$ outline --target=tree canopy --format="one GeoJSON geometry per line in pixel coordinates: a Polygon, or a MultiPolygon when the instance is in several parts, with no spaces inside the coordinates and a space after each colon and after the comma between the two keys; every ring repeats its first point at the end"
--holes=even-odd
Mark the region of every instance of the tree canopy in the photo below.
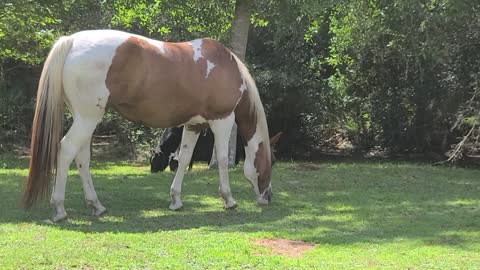
{"type": "MultiPolygon", "coordinates": [[[[480,117],[480,2],[449,0],[371,0],[367,1],[259,0],[252,1],[249,38],[246,60],[256,79],[265,104],[272,132],[283,131],[286,135],[280,143],[280,157],[312,158],[319,149],[335,148],[343,142],[349,142],[359,149],[379,149],[397,153],[422,152],[435,152],[441,155],[456,148],[456,157],[478,153],[480,117]]],[[[166,41],[179,41],[208,36],[229,44],[235,1],[208,0],[204,1],[184,0],[112,0],[96,1],[8,0],[0,3],[0,128],[5,131],[0,136],[2,148],[11,143],[23,143],[27,140],[31,122],[33,102],[38,71],[53,41],[59,36],[86,29],[110,28],[124,30],[166,41]]],[[[97,132],[130,130],[124,138],[134,143],[148,143],[156,137],[155,131],[121,121],[110,113],[97,132]]]]}

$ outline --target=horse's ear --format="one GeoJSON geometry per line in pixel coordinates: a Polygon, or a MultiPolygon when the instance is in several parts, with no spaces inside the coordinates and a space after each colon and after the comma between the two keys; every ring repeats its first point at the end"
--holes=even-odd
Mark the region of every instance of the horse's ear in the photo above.
{"type": "Polygon", "coordinates": [[[276,144],[283,133],[284,132],[278,132],[276,135],[270,138],[270,145],[274,145],[276,144]]]}

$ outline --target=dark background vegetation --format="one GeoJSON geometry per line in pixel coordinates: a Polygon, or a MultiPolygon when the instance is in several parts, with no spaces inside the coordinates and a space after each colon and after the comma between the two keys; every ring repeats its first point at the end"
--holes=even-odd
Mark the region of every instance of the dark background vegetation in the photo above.
{"type": "MultiPolygon", "coordinates": [[[[426,155],[440,160],[449,155],[457,159],[478,155],[480,126],[480,2],[456,0],[380,0],[360,1],[352,0],[330,1],[306,0],[259,0],[251,2],[252,15],[246,60],[256,80],[266,107],[271,134],[281,131],[285,134],[278,146],[278,156],[284,159],[316,159],[326,152],[336,152],[342,148],[393,155],[426,155]]],[[[59,36],[82,30],[107,28],[123,30],[166,41],[182,41],[202,37],[211,37],[228,44],[235,1],[213,0],[200,1],[192,0],[100,0],[8,0],[0,2],[0,153],[28,146],[37,85],[43,62],[53,41],[59,36]]],[[[108,112],[96,132],[97,137],[106,137],[118,146],[113,154],[132,154],[148,147],[157,140],[160,132],[121,120],[115,113],[108,112]]]]}

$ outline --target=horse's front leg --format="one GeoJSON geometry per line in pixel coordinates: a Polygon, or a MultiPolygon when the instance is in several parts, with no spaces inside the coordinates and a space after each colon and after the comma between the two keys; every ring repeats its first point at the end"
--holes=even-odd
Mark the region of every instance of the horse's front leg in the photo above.
{"type": "Polygon", "coordinates": [[[215,148],[217,157],[219,173],[220,180],[219,183],[219,191],[221,196],[224,200],[224,205],[225,209],[233,208],[237,205],[231,194],[231,190],[229,181],[228,168],[228,145],[231,131],[233,126],[234,120],[234,115],[233,112],[230,116],[224,119],[213,121],[210,126],[215,138],[215,148]]]}
{"type": "Polygon", "coordinates": [[[170,192],[171,198],[171,203],[169,207],[170,210],[176,210],[180,209],[183,205],[181,198],[181,194],[182,184],[185,172],[188,165],[191,159],[197,140],[199,136],[199,133],[193,131],[189,131],[187,126],[183,129],[182,141],[181,139],[180,150],[178,160],[178,167],[174,179],[172,183],[170,192]]]}
{"type": "Polygon", "coordinates": [[[88,142],[82,146],[75,159],[80,176],[81,177],[84,191],[85,200],[88,206],[92,208],[92,214],[95,216],[99,216],[103,214],[107,209],[101,204],[95,191],[90,170],[90,139],[88,142]]]}

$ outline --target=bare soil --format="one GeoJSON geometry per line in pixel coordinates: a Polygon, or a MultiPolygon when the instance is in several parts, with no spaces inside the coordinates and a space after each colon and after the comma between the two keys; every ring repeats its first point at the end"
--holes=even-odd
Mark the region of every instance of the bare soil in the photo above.
{"type": "MultiPolygon", "coordinates": [[[[269,254],[279,255],[287,257],[294,258],[302,257],[305,252],[308,251],[313,250],[315,246],[312,244],[304,241],[284,239],[276,238],[270,239],[258,239],[251,241],[255,244],[259,246],[264,247],[269,249],[269,254]]],[[[256,255],[262,255],[260,252],[256,255]]]]}

